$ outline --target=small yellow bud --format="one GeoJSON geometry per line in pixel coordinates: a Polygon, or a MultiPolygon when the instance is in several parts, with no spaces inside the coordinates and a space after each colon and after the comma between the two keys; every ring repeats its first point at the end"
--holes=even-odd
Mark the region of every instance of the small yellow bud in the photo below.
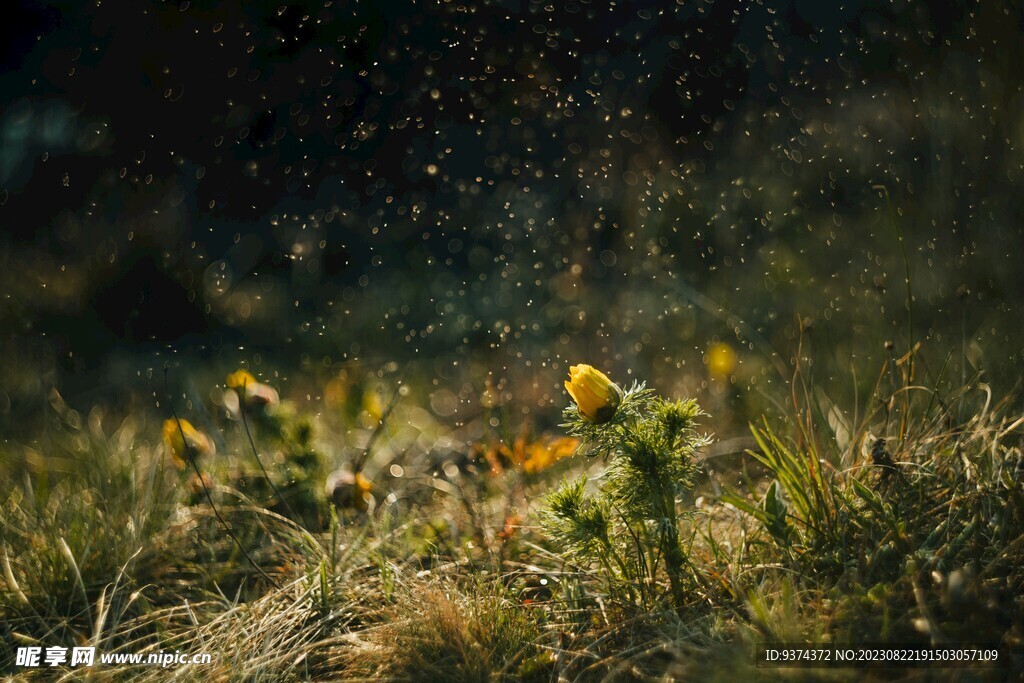
{"type": "Polygon", "coordinates": [[[242,389],[244,385],[250,387],[257,383],[257,381],[253,375],[244,369],[239,369],[239,370],[228,375],[226,382],[228,387],[234,389],[242,389]]]}
{"type": "Polygon", "coordinates": [[[189,448],[195,457],[209,456],[215,454],[215,447],[210,437],[195,428],[186,419],[181,419],[179,428],[179,421],[172,419],[166,419],[163,425],[163,440],[175,465],[179,469],[183,469],[186,464],[185,458],[189,448]]]}
{"type": "Polygon", "coordinates": [[[708,367],[709,373],[715,380],[728,381],[736,367],[737,363],[737,355],[731,346],[723,342],[717,342],[709,346],[708,350],[705,356],[705,362],[708,367]]]}
{"type": "Polygon", "coordinates": [[[566,389],[576,404],[579,414],[585,419],[596,424],[602,424],[612,419],[623,398],[623,391],[603,373],[589,365],[582,364],[570,367],[570,380],[565,382],[566,389]]]}
{"type": "MultiPolygon", "coordinates": [[[[279,396],[276,390],[268,385],[258,382],[253,375],[243,368],[227,376],[226,382],[227,386],[241,396],[244,388],[246,406],[266,408],[276,406],[279,401],[279,396]]],[[[236,400],[225,397],[225,403],[232,413],[237,412],[236,400]]]]}

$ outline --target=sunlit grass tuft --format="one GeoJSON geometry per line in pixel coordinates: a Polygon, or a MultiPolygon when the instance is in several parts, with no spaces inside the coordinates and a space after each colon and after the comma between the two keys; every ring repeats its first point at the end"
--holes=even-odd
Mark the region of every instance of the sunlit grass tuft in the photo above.
{"type": "Polygon", "coordinates": [[[743,560],[760,567],[735,583],[735,594],[747,596],[753,626],[767,642],[791,640],[886,643],[993,643],[1019,652],[1024,634],[1020,597],[1024,582],[1024,501],[1022,497],[1021,418],[1008,399],[996,404],[984,383],[943,393],[904,381],[873,401],[858,424],[846,423],[810,404],[796,403],[793,418],[774,425],[768,419],[752,427],[758,448],[749,454],[767,471],[768,485],[751,482],[751,494],[727,496],[723,499],[755,520],[760,529],[743,537],[743,560]]]}
{"type": "Polygon", "coordinates": [[[86,645],[108,647],[127,635],[122,626],[125,621],[146,612],[147,604],[139,589],[147,582],[152,542],[167,526],[166,507],[174,494],[165,468],[162,449],[137,442],[140,425],[130,418],[123,421],[111,435],[104,433],[102,412],[97,409],[86,420],[71,410],[55,392],[51,397],[57,421],[47,441],[33,446],[6,446],[2,461],[5,498],[0,526],[3,542],[3,574],[6,590],[0,591],[0,630],[3,634],[4,657],[13,656],[11,644],[86,645]]]}
{"type": "Polygon", "coordinates": [[[544,614],[542,609],[525,607],[497,583],[484,581],[461,588],[453,582],[413,580],[402,586],[392,605],[384,607],[377,616],[379,623],[353,635],[353,647],[345,654],[343,670],[347,679],[400,680],[429,680],[457,682],[485,681],[548,681],[552,674],[554,634],[543,628],[544,614]]]}

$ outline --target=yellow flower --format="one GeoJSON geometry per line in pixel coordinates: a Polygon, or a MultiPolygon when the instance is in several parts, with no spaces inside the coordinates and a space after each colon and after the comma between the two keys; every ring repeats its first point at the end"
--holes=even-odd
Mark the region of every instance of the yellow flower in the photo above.
{"type": "Polygon", "coordinates": [[[244,369],[239,369],[239,370],[229,375],[226,380],[227,386],[233,389],[241,389],[245,386],[251,386],[257,383],[257,381],[253,375],[244,369]]]}
{"type": "MultiPolygon", "coordinates": [[[[276,405],[279,401],[279,396],[277,391],[268,385],[258,382],[252,374],[241,368],[228,376],[226,380],[227,386],[241,396],[244,386],[245,398],[245,405],[251,407],[267,407],[276,405]]],[[[232,413],[237,413],[237,400],[225,396],[225,404],[232,413]]]]}
{"type": "Polygon", "coordinates": [[[570,381],[565,381],[565,387],[577,406],[579,414],[585,419],[596,424],[601,424],[611,420],[619,406],[623,397],[623,391],[603,373],[589,365],[582,364],[570,367],[570,381]]]}
{"type": "Polygon", "coordinates": [[[179,429],[179,421],[174,419],[166,419],[163,425],[163,440],[176,467],[182,469],[186,466],[185,458],[190,448],[194,457],[208,456],[215,454],[215,446],[210,437],[195,428],[186,419],[181,419],[179,429]]]}

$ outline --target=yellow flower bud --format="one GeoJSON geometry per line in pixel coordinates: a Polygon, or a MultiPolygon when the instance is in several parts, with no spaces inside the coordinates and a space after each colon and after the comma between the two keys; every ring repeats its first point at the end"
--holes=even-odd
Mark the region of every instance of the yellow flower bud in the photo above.
{"type": "Polygon", "coordinates": [[[257,383],[257,381],[253,375],[244,369],[239,369],[239,370],[228,375],[226,382],[228,387],[234,389],[242,389],[244,385],[250,387],[257,383]]]}
{"type": "Polygon", "coordinates": [[[596,424],[601,424],[611,420],[619,406],[623,397],[623,391],[603,373],[589,365],[582,364],[570,367],[570,381],[565,382],[566,389],[576,404],[579,414],[585,419],[596,424]]]}
{"type": "Polygon", "coordinates": [[[727,381],[735,369],[737,364],[737,355],[730,345],[723,342],[718,342],[709,346],[708,350],[705,356],[705,362],[708,367],[709,373],[714,379],[722,381],[727,381]]]}
{"type": "Polygon", "coordinates": [[[185,459],[188,449],[191,449],[194,456],[199,457],[211,455],[215,453],[215,447],[210,437],[195,428],[185,419],[180,419],[180,430],[176,419],[166,419],[163,425],[163,440],[175,465],[179,469],[183,469],[186,463],[185,459]]]}
{"type": "MultiPolygon", "coordinates": [[[[228,376],[226,381],[228,388],[235,390],[240,397],[244,389],[246,406],[266,408],[276,406],[279,401],[279,396],[276,390],[269,386],[258,382],[253,375],[244,369],[240,369],[228,376]]],[[[231,413],[236,413],[238,408],[236,399],[225,396],[225,403],[231,413]]]]}

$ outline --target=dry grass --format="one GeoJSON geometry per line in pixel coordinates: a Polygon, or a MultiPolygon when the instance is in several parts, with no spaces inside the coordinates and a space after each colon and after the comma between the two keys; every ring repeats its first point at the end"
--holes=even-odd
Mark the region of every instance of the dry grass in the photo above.
{"type": "MultiPolygon", "coordinates": [[[[707,500],[689,515],[681,530],[692,550],[685,603],[669,610],[668,585],[655,582],[653,607],[624,601],[597,566],[577,566],[537,527],[539,502],[569,470],[602,470],[601,460],[561,459],[544,472],[495,471],[486,461],[410,448],[381,457],[386,464],[401,456],[405,478],[376,477],[368,510],[340,509],[333,515],[321,480],[289,491],[303,511],[295,521],[255,479],[244,442],[204,466],[219,518],[199,491],[196,478],[172,468],[161,446],[147,443],[159,421],[136,416],[105,430],[103,418],[84,419],[55,399],[54,410],[62,425],[45,446],[7,446],[0,461],[4,590],[0,592],[0,670],[27,679],[79,679],[82,669],[14,669],[13,652],[18,645],[94,645],[102,652],[206,652],[214,658],[210,666],[93,667],[90,680],[270,681],[311,680],[585,681],[590,680],[772,680],[780,672],[795,680],[848,680],[848,671],[756,669],[751,654],[763,642],[986,642],[1019,653],[1024,642],[1024,503],[1021,418],[1010,399],[996,401],[979,385],[943,395],[910,387],[909,382],[844,421],[814,390],[795,402],[788,420],[761,425],[758,460],[745,491],[707,500]],[[861,445],[867,433],[889,436],[887,452],[899,471],[874,464],[861,445]]],[[[1008,670],[973,670],[967,678],[951,670],[883,672],[884,676],[930,680],[1001,680],[1008,670]]],[[[267,456],[270,470],[292,467],[289,458],[312,457],[309,439],[301,449],[282,447],[267,456]]],[[[718,484],[705,478],[697,483],[705,494],[718,484]]]]}

